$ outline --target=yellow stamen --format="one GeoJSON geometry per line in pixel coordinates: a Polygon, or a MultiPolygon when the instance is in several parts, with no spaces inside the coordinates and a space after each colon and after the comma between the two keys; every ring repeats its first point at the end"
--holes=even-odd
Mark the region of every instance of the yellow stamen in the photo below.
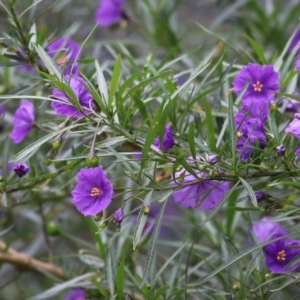
{"type": "Polygon", "coordinates": [[[99,189],[95,187],[93,189],[92,187],[91,194],[92,197],[98,196],[102,194],[102,191],[99,189]]]}
{"type": "Polygon", "coordinates": [[[286,259],[286,255],[285,250],[282,250],[277,253],[277,258],[276,256],[277,260],[281,261],[285,261],[286,259]]]}
{"type": "Polygon", "coordinates": [[[263,86],[258,80],[257,82],[253,84],[254,91],[257,92],[261,92],[263,87],[263,86]]]}

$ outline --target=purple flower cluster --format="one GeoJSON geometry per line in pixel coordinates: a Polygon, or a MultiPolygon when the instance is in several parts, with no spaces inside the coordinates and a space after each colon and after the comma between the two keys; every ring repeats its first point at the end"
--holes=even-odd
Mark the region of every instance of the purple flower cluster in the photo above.
{"type": "Polygon", "coordinates": [[[263,218],[260,222],[253,224],[253,231],[257,238],[260,243],[263,243],[276,238],[283,237],[283,238],[271,243],[267,245],[263,248],[264,253],[266,262],[266,267],[271,271],[277,273],[288,273],[293,271],[300,267],[300,263],[299,261],[289,267],[286,266],[300,255],[300,241],[284,237],[283,236],[287,235],[287,231],[278,223],[272,222],[267,218],[263,218]]]}
{"type": "Polygon", "coordinates": [[[241,160],[248,160],[254,153],[255,148],[259,147],[261,149],[265,147],[267,140],[263,125],[267,122],[269,113],[269,104],[274,98],[274,92],[279,91],[279,74],[275,72],[273,66],[269,65],[265,65],[261,66],[255,63],[249,63],[248,66],[243,68],[236,77],[233,82],[234,90],[237,95],[240,95],[245,87],[247,86],[247,88],[244,92],[241,99],[242,105],[235,118],[235,124],[238,139],[236,149],[240,154],[241,160]]]}
{"type": "MultiPolygon", "coordinates": [[[[82,117],[83,115],[76,107],[73,103],[72,98],[66,92],[61,90],[57,88],[54,88],[52,94],[54,99],[59,100],[59,102],[55,101],[52,102],[51,105],[58,115],[62,115],[71,117],[78,118],[82,117]]],[[[81,106],[84,113],[88,113],[90,108],[94,107],[93,101],[93,97],[86,88],[88,85],[86,81],[82,78],[76,75],[72,76],[66,75],[66,80],[69,82],[70,86],[78,100],[81,106]]]]}
{"type": "Polygon", "coordinates": [[[73,199],[72,201],[75,205],[79,212],[80,212],[85,216],[93,216],[98,214],[108,207],[111,202],[114,193],[112,185],[109,179],[107,178],[106,173],[101,166],[95,168],[81,169],[78,173],[78,180],[77,184],[75,188],[72,192],[73,199]]]}
{"type": "MultiPolygon", "coordinates": [[[[197,208],[200,210],[211,210],[222,201],[229,189],[231,183],[222,181],[212,180],[207,180],[199,183],[197,178],[193,175],[183,168],[181,171],[175,173],[174,180],[171,185],[180,187],[180,185],[188,185],[176,191],[172,194],[175,202],[181,202],[182,207],[188,207],[197,208]]],[[[203,178],[204,179],[208,177],[206,173],[195,170],[199,178],[203,178]]],[[[195,165],[193,158],[189,157],[187,161],[190,165],[195,165]]],[[[201,160],[201,156],[197,156],[197,160],[201,160]]]]}
{"type": "Polygon", "coordinates": [[[95,17],[96,21],[99,25],[103,27],[107,27],[118,22],[122,19],[123,15],[123,7],[125,3],[125,0],[100,0],[99,8],[96,11],[95,17]]]}

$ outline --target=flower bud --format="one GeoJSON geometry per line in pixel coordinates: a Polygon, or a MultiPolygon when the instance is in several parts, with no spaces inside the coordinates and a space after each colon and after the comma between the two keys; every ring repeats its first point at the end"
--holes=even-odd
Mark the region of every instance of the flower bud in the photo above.
{"type": "Polygon", "coordinates": [[[86,163],[89,168],[96,167],[100,166],[99,165],[99,158],[96,156],[92,156],[94,157],[87,157],[86,159],[86,163]]]}
{"type": "Polygon", "coordinates": [[[268,280],[271,276],[271,274],[270,273],[266,273],[265,275],[265,279],[268,280]]]}
{"type": "Polygon", "coordinates": [[[53,149],[57,150],[61,147],[62,143],[61,145],[61,140],[60,139],[56,139],[52,144],[53,149]]]}
{"type": "Polygon", "coordinates": [[[237,285],[233,285],[232,288],[234,291],[238,291],[239,290],[239,286],[237,285]]]}
{"type": "Polygon", "coordinates": [[[100,230],[101,229],[104,229],[107,225],[108,224],[105,220],[105,222],[101,222],[99,225],[100,230]]]}
{"type": "Polygon", "coordinates": [[[258,203],[262,201],[267,198],[267,196],[263,191],[259,190],[254,192],[258,203]]]}
{"type": "Polygon", "coordinates": [[[150,207],[147,205],[145,205],[143,209],[144,214],[149,214],[150,210],[150,207]]]}
{"type": "Polygon", "coordinates": [[[124,213],[123,208],[120,208],[114,212],[113,218],[114,222],[118,224],[119,225],[120,225],[124,218],[124,213]]]}
{"type": "Polygon", "coordinates": [[[93,217],[93,219],[97,222],[101,220],[103,216],[103,213],[102,212],[98,214],[93,217]]]}
{"type": "Polygon", "coordinates": [[[29,167],[24,163],[17,163],[14,167],[14,171],[19,178],[20,176],[20,178],[24,176],[28,173],[29,169],[29,167]]]}
{"type": "Polygon", "coordinates": [[[213,166],[214,165],[218,162],[218,155],[209,155],[207,160],[209,164],[213,166]]]}
{"type": "Polygon", "coordinates": [[[277,106],[275,102],[273,100],[270,104],[270,111],[273,112],[277,111],[277,106]]]}
{"type": "Polygon", "coordinates": [[[285,154],[286,150],[286,148],[282,145],[280,145],[276,147],[276,154],[279,156],[283,156],[285,154]]]}

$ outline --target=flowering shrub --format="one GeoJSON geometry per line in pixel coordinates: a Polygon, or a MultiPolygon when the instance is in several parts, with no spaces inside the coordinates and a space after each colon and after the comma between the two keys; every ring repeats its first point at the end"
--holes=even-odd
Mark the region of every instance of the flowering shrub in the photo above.
{"type": "Polygon", "coordinates": [[[300,246],[299,225],[300,152],[299,41],[298,18],[295,14],[300,8],[296,1],[286,4],[274,1],[208,1],[103,0],[86,3],[41,1],[27,2],[8,0],[2,4],[4,24],[0,41],[0,201],[0,294],[3,299],[67,299],[71,300],[102,299],[294,299],[299,294],[300,246]],[[209,26],[203,26],[207,11],[196,24],[202,6],[209,5],[217,11],[209,26]],[[188,21],[183,15],[186,9],[189,13],[188,21]]]}

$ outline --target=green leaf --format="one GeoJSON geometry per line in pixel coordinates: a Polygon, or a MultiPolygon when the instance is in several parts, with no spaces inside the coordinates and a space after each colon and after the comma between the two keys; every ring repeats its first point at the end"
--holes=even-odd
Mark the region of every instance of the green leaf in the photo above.
{"type": "Polygon", "coordinates": [[[45,65],[49,72],[53,75],[59,80],[60,80],[66,84],[67,82],[63,74],[56,64],[53,60],[47,53],[40,45],[34,45],[35,49],[45,65]]]}
{"type": "Polygon", "coordinates": [[[114,68],[110,85],[109,96],[108,100],[109,108],[111,108],[112,110],[113,105],[113,101],[115,94],[116,90],[117,90],[120,78],[121,70],[121,57],[122,56],[118,55],[114,68]]]}
{"type": "Polygon", "coordinates": [[[111,297],[113,297],[115,293],[115,276],[113,258],[114,257],[112,254],[111,248],[109,248],[108,251],[107,259],[106,264],[107,280],[110,293],[111,297]]]}
{"type": "Polygon", "coordinates": [[[85,279],[95,275],[95,273],[86,273],[86,274],[76,277],[71,280],[67,281],[63,283],[57,284],[53,287],[27,300],[40,300],[49,298],[54,296],[60,293],[64,290],[73,288],[73,287],[81,281],[85,279]]]}
{"type": "Polygon", "coordinates": [[[229,103],[228,101],[229,106],[228,115],[229,131],[230,135],[230,140],[232,159],[232,164],[235,169],[236,161],[236,132],[234,122],[234,116],[233,105],[233,101],[231,93],[230,92],[229,99],[229,103]]]}
{"type": "Polygon", "coordinates": [[[188,242],[188,238],[173,254],[167,260],[157,273],[155,279],[154,278],[154,283],[156,283],[159,278],[159,277],[163,272],[175,259],[180,253],[181,255],[182,250],[184,249],[188,242]]]}
{"type": "Polygon", "coordinates": [[[190,126],[188,136],[188,141],[190,148],[191,153],[194,159],[196,159],[196,155],[195,142],[194,125],[194,124],[193,122],[190,126]]]}
{"type": "Polygon", "coordinates": [[[208,138],[208,144],[211,149],[212,149],[215,153],[217,149],[216,148],[215,134],[214,121],[211,111],[211,109],[206,100],[206,99],[203,98],[204,107],[205,111],[206,119],[207,130],[208,138]]]}
{"type": "Polygon", "coordinates": [[[239,177],[239,179],[247,191],[251,201],[254,207],[257,207],[257,200],[254,192],[252,188],[248,183],[248,182],[241,177],[239,177]]]}
{"type": "Polygon", "coordinates": [[[142,88],[143,86],[147,85],[152,82],[160,78],[162,78],[170,75],[174,73],[174,71],[172,70],[168,70],[163,72],[162,72],[157,75],[154,76],[150,78],[140,82],[140,83],[136,85],[124,96],[123,101],[123,102],[127,99],[138,90],[142,88]]]}
{"type": "MultiPolygon", "coordinates": [[[[49,134],[43,137],[42,138],[26,147],[18,153],[16,155],[12,156],[9,162],[17,162],[26,159],[26,157],[33,155],[42,145],[51,139],[54,138],[62,133],[63,133],[71,129],[78,127],[78,124],[74,124],[76,125],[71,125],[69,126],[49,134]]],[[[82,125],[86,125],[89,123],[85,123],[80,125],[84,126],[82,125]]]]}
{"type": "Polygon", "coordinates": [[[147,255],[146,261],[146,265],[144,269],[144,273],[142,283],[140,284],[140,288],[147,282],[149,275],[150,272],[153,266],[152,267],[154,260],[155,262],[154,255],[156,250],[156,246],[159,235],[163,217],[165,208],[168,201],[165,201],[156,220],[156,225],[153,234],[152,234],[148,252],[147,255]]]}
{"type": "Polygon", "coordinates": [[[117,270],[116,277],[116,286],[118,298],[119,300],[123,300],[124,298],[124,293],[125,279],[124,274],[125,276],[124,267],[124,262],[122,261],[119,266],[117,270]]]}
{"type": "Polygon", "coordinates": [[[246,35],[245,35],[248,41],[251,45],[252,47],[255,51],[259,59],[262,64],[267,64],[267,61],[264,55],[264,52],[258,43],[253,39],[250,36],[246,35]]]}
{"type": "Polygon", "coordinates": [[[103,99],[106,106],[106,110],[108,107],[108,92],[106,82],[102,71],[97,61],[95,59],[95,64],[96,72],[97,82],[100,94],[101,94],[102,98],[103,99]]]}
{"type": "MultiPolygon", "coordinates": [[[[144,213],[143,208],[142,208],[139,213],[134,231],[133,240],[133,250],[135,250],[139,242],[143,232],[147,219],[148,215],[144,213]]],[[[150,205],[152,196],[152,191],[150,191],[146,196],[144,201],[145,201],[146,204],[150,205]]]]}

